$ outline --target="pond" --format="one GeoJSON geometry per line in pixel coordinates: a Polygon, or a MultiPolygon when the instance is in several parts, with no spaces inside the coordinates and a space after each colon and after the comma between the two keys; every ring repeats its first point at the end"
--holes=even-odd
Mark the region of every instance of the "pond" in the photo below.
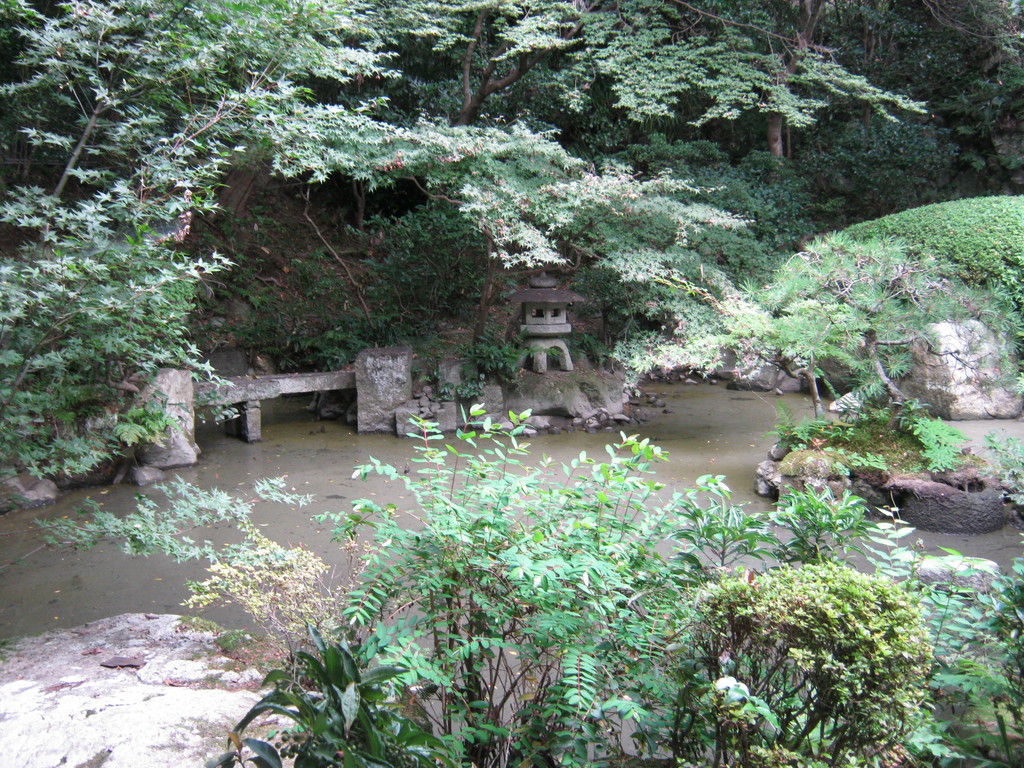
{"type": "MultiPolygon", "coordinates": [[[[204,563],[175,564],[163,556],[130,559],[106,544],[82,553],[47,548],[34,524],[35,519],[72,515],[87,497],[111,511],[131,510],[137,493],[157,494],[155,490],[122,485],[71,492],[52,507],[0,515],[0,639],[70,626],[125,612],[180,613],[188,594],[183,581],[204,576],[204,563]]],[[[371,456],[403,467],[413,454],[413,441],[380,435],[360,435],[342,423],[313,421],[302,398],[265,402],[263,443],[249,444],[225,436],[216,424],[201,428],[198,439],[204,453],[198,466],[176,471],[178,476],[201,487],[245,491],[259,477],[284,477],[291,489],[316,496],[313,505],[294,509],[274,504],[258,504],[253,517],[267,536],[286,545],[301,543],[330,562],[341,559],[325,530],[310,519],[313,514],[330,510],[347,511],[353,499],[365,497],[401,502],[402,489],[378,479],[362,482],[352,479],[353,468],[371,456]]],[[[777,403],[782,399],[799,418],[811,412],[805,397],[729,391],[720,385],[666,385],[656,389],[666,402],[666,412],[626,431],[648,437],[667,451],[671,460],[658,467],[658,478],[673,487],[688,487],[703,474],[725,475],[736,500],[766,510],[768,503],[753,494],[753,471],[774,441],[768,433],[775,423],[777,403]]],[[[1022,552],[1021,532],[1009,527],[997,533],[974,537],[919,534],[928,548],[947,547],[1005,564],[1022,552]]],[[[598,458],[618,434],[574,432],[533,438],[531,453],[566,461],[583,451],[598,458]]],[[[1021,422],[975,422],[958,424],[971,438],[978,439],[996,428],[1020,437],[1024,432],[1021,422]]],[[[227,627],[247,627],[246,614],[230,606],[213,609],[203,614],[227,627]]],[[[211,532],[210,538],[228,534],[227,530],[211,532]]]]}

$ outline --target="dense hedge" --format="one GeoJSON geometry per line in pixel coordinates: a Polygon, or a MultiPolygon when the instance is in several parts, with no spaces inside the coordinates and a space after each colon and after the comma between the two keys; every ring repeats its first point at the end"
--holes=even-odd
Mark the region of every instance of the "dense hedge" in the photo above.
{"type": "Polygon", "coordinates": [[[999,196],[974,198],[923,206],[852,226],[845,231],[854,238],[898,237],[913,248],[928,252],[951,267],[957,276],[971,284],[988,286],[1007,295],[1019,313],[1024,313],[1024,196],[999,196]]]}

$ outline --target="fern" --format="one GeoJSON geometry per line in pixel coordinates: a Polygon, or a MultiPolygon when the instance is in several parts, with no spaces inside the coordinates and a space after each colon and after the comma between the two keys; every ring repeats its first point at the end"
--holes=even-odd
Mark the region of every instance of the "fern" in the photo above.
{"type": "Polygon", "coordinates": [[[927,460],[929,471],[944,471],[955,468],[960,460],[960,447],[966,440],[965,435],[958,429],[939,419],[926,417],[922,417],[915,420],[911,425],[911,431],[922,445],[922,456],[927,460]]]}

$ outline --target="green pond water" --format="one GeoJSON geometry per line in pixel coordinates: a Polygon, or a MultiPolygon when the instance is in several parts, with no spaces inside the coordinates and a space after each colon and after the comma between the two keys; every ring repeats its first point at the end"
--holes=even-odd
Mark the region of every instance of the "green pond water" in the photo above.
{"type": "MultiPolygon", "coordinates": [[[[103,617],[128,612],[180,613],[187,595],[184,580],[203,578],[205,563],[176,564],[162,556],[131,558],[104,544],[83,553],[48,548],[33,523],[37,519],[73,515],[85,498],[93,498],[107,510],[128,511],[139,492],[162,497],[157,491],[124,485],[69,492],[55,506],[0,515],[0,639],[82,624],[103,617]]],[[[197,437],[203,452],[199,466],[175,471],[178,476],[201,487],[247,492],[255,478],[284,476],[290,488],[315,496],[313,505],[295,509],[267,503],[257,504],[253,517],[267,536],[284,544],[302,544],[340,566],[341,558],[326,531],[311,520],[311,515],[330,510],[347,511],[354,499],[365,497],[402,504],[403,488],[377,479],[365,482],[352,479],[353,468],[371,456],[403,467],[413,454],[413,441],[378,435],[360,435],[342,423],[313,421],[302,398],[264,402],[264,442],[250,445],[225,436],[217,425],[202,426],[197,437]]],[[[753,493],[754,470],[772,444],[771,430],[780,398],[766,394],[728,391],[720,385],[658,387],[668,409],[642,426],[630,425],[627,432],[647,437],[668,451],[670,460],[658,467],[657,477],[670,486],[687,487],[703,474],[724,474],[737,500],[763,510],[768,504],[753,493]]],[[[929,549],[945,547],[1006,564],[1023,551],[1020,531],[1008,527],[997,533],[971,537],[918,533],[929,549]]],[[[566,461],[582,451],[599,457],[618,434],[576,432],[538,436],[531,441],[531,453],[566,461]]],[[[1024,435],[1021,422],[966,422],[957,425],[975,440],[996,428],[1017,436],[1024,435]]],[[[229,606],[209,610],[204,615],[230,628],[248,627],[245,613],[229,606]]],[[[811,414],[806,397],[792,395],[782,398],[798,417],[811,414]]],[[[230,532],[213,530],[196,538],[227,537],[230,532]]]]}

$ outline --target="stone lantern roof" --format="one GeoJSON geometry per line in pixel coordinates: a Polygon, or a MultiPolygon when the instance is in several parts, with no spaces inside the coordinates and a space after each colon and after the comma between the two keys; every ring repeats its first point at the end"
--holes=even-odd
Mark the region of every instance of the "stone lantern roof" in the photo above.
{"type": "Polygon", "coordinates": [[[518,291],[510,297],[510,301],[519,303],[566,304],[585,301],[584,297],[572,291],[559,288],[557,279],[543,272],[533,277],[529,282],[529,287],[518,291]]]}

